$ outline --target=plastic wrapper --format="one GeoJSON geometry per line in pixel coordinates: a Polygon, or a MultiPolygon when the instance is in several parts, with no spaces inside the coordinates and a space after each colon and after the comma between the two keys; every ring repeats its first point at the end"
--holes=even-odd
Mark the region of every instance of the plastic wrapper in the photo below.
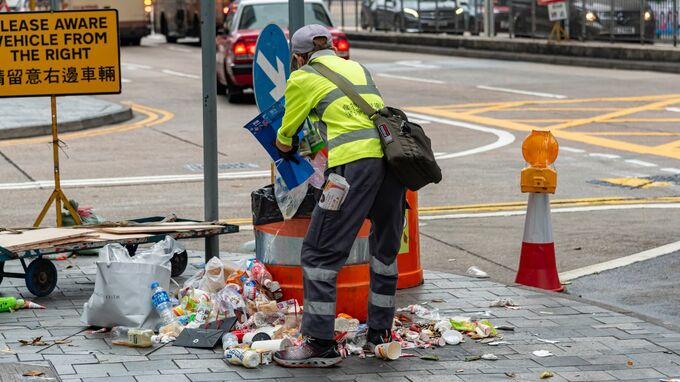
{"type": "Polygon", "coordinates": [[[322,189],[325,182],[325,177],[324,175],[327,168],[327,157],[322,153],[318,153],[314,158],[310,160],[310,163],[314,169],[314,172],[308,181],[309,185],[317,189],[322,189]]]}
{"type": "Polygon", "coordinates": [[[160,244],[161,242],[156,244],[147,250],[142,250],[138,251],[136,256],[130,256],[126,248],[118,243],[108,244],[99,250],[99,257],[98,261],[108,263],[112,262],[133,263],[159,265],[165,267],[170,268],[170,261],[172,257],[172,254],[167,255],[160,244]]]}
{"type": "Polygon", "coordinates": [[[209,293],[214,293],[219,291],[225,287],[224,266],[221,260],[216,257],[212,257],[208,262],[205,267],[205,272],[199,284],[199,288],[209,293]]]}
{"type": "Polygon", "coordinates": [[[235,315],[235,311],[238,310],[246,313],[246,302],[238,291],[231,286],[226,286],[213,296],[213,301],[216,307],[221,311],[226,312],[230,315],[235,315]]]}
{"type": "Polygon", "coordinates": [[[307,193],[309,185],[308,180],[291,189],[288,188],[282,178],[278,171],[276,170],[274,187],[277,204],[284,220],[288,220],[295,216],[307,193]]]}

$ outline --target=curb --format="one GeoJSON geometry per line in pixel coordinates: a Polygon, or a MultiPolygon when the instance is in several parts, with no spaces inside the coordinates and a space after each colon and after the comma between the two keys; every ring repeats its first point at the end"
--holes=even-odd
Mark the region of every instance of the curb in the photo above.
{"type": "MultiPolygon", "coordinates": [[[[121,105],[123,109],[110,113],[106,114],[74,121],[70,121],[60,122],[58,126],[59,133],[73,132],[128,121],[134,117],[132,109],[127,106],[121,105]]],[[[0,140],[35,137],[36,136],[51,135],[51,124],[23,126],[5,129],[0,129],[0,140]]]]}
{"type": "Polygon", "coordinates": [[[415,42],[412,35],[390,33],[377,35],[368,33],[346,32],[353,47],[369,49],[386,50],[464,57],[518,61],[525,61],[552,64],[626,70],[644,70],[671,73],[680,73],[680,49],[653,49],[641,47],[623,47],[619,46],[566,44],[560,45],[508,39],[503,41],[495,40],[475,40],[452,36],[423,36],[415,42]]]}

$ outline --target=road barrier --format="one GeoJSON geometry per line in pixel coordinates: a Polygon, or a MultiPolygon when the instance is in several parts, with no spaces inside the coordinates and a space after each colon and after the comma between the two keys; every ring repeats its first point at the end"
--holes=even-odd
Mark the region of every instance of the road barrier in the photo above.
{"type": "Polygon", "coordinates": [[[419,224],[418,209],[418,193],[407,190],[406,198],[410,208],[406,213],[406,224],[404,232],[402,236],[402,245],[397,258],[399,275],[397,289],[411,288],[420,285],[424,282],[423,275],[423,271],[421,267],[420,258],[419,224]]]}

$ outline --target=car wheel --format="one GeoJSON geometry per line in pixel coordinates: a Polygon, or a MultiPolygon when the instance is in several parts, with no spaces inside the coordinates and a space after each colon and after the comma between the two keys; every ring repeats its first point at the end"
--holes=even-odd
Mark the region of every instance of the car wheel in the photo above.
{"type": "Polygon", "coordinates": [[[227,92],[227,86],[223,84],[217,78],[216,83],[216,90],[218,95],[225,95],[227,92]]]}

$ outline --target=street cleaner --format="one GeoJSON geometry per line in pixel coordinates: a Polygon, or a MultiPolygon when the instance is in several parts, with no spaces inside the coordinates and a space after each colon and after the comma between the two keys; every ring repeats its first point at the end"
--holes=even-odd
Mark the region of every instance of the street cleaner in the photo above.
{"type": "Polygon", "coordinates": [[[368,304],[368,325],[367,346],[374,346],[390,341],[392,324],[395,311],[395,297],[398,275],[396,259],[403,227],[406,188],[387,167],[377,130],[370,118],[332,82],[320,74],[314,67],[320,64],[350,81],[366,101],[376,109],[384,108],[384,102],[368,71],[359,63],[336,56],[332,43],[332,34],[322,25],[306,25],[292,36],[293,66],[299,68],[290,75],[285,93],[286,107],[282,125],[278,132],[276,146],[283,158],[292,159],[298,148],[297,130],[308,116],[314,121],[328,145],[328,167],[323,195],[313,211],[310,226],[303,243],[301,258],[304,280],[304,311],[301,330],[304,340],[301,345],[276,352],[273,359],[279,364],[288,367],[327,367],[339,363],[341,359],[334,336],[334,323],[336,312],[336,281],[338,273],[346,262],[355,239],[365,219],[370,219],[372,224],[370,236],[370,289],[368,301],[355,301],[368,304]]]}

